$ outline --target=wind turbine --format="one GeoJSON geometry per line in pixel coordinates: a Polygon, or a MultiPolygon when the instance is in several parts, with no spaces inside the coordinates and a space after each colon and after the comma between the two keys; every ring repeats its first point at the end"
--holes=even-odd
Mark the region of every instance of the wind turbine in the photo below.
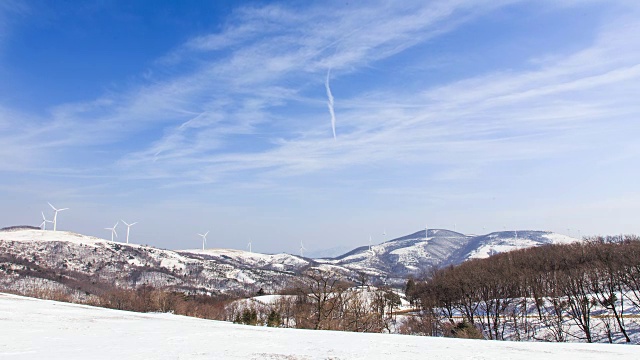
{"type": "Polygon", "coordinates": [[[372,237],[370,234],[369,239],[369,249],[368,251],[373,255],[374,253],[372,249],[372,237]]]}
{"type": "Polygon", "coordinates": [[[134,223],[129,224],[123,220],[120,220],[127,226],[126,241],[127,245],[129,243],[129,239],[130,227],[138,223],[136,222],[132,222],[134,223]]]}
{"type": "Polygon", "coordinates": [[[106,230],[110,230],[111,232],[111,240],[113,243],[114,239],[114,233],[116,238],[118,237],[116,230],[115,230],[118,224],[118,222],[116,222],[114,226],[111,228],[105,228],[106,230]]]}
{"type": "Polygon", "coordinates": [[[202,249],[205,250],[206,236],[208,235],[209,231],[208,231],[204,234],[197,234],[197,235],[202,237],[203,242],[202,249]]]}
{"type": "Polygon", "coordinates": [[[40,226],[42,230],[46,230],[46,223],[49,222],[49,223],[53,223],[53,221],[49,220],[46,219],[44,214],[45,213],[41,212],[42,213],[42,217],[43,221],[40,225],[40,226]]]}
{"type": "Polygon", "coordinates": [[[252,253],[252,243],[251,238],[248,244],[249,252],[252,253]]]}
{"type": "Polygon", "coordinates": [[[303,257],[304,257],[303,252],[303,251],[307,249],[305,248],[304,247],[302,241],[300,243],[300,256],[303,257]]]}
{"type": "Polygon", "coordinates": [[[53,210],[54,210],[53,227],[53,231],[56,231],[57,227],[57,218],[58,212],[66,210],[68,210],[68,208],[58,209],[55,208],[52,204],[48,202],[48,203],[53,210]]]}
{"type": "Polygon", "coordinates": [[[428,225],[425,225],[425,240],[429,239],[428,238],[428,225]]]}

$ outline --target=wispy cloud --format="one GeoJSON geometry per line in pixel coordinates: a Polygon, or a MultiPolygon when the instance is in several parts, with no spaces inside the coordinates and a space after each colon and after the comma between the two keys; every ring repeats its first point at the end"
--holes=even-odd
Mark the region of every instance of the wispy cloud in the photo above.
{"type": "Polygon", "coordinates": [[[551,57],[523,70],[492,72],[440,85],[425,85],[421,88],[363,88],[340,99],[340,142],[330,143],[326,137],[326,105],[329,109],[334,140],[336,136],[334,102],[328,70],[325,83],[327,102],[317,90],[317,80],[328,68],[346,79],[378,62],[444,34],[500,6],[513,2],[439,1],[342,6],[329,14],[319,4],[303,11],[282,6],[248,7],[235,12],[231,21],[221,31],[191,39],[171,53],[157,66],[170,68],[186,61],[193,70],[143,83],[124,92],[107,94],[94,101],[60,105],[50,110],[50,116],[31,119],[13,135],[0,136],[0,144],[15,146],[25,158],[7,152],[2,169],[14,169],[15,163],[38,158],[38,150],[117,147],[124,149],[103,161],[125,171],[124,178],[157,179],[167,185],[236,182],[247,175],[256,183],[328,170],[338,171],[379,162],[410,164],[437,164],[447,168],[440,174],[431,174],[435,180],[477,176],[485,164],[527,159],[543,159],[559,154],[584,150],[594,138],[609,124],[628,129],[637,127],[631,119],[640,112],[632,95],[639,93],[640,32],[635,21],[605,23],[591,46],[575,53],[551,57]]]}

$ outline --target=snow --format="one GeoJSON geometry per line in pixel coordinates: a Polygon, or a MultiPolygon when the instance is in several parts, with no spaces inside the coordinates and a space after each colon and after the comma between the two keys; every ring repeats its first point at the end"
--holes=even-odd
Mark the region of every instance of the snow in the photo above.
{"type": "Polygon", "coordinates": [[[103,359],[193,359],[197,358],[238,359],[415,359],[436,358],[440,360],[453,359],[529,359],[544,354],[545,360],[578,358],[583,359],[637,358],[638,348],[634,346],[599,344],[503,342],[379,334],[372,334],[256,327],[185,317],[169,314],[144,314],[27,298],[12,295],[0,294],[0,358],[21,359],[73,359],[80,358],[103,359]]]}
{"type": "Polygon", "coordinates": [[[12,231],[0,231],[0,239],[3,240],[20,241],[24,242],[29,241],[62,241],[91,246],[95,246],[98,244],[112,243],[111,241],[95,237],[83,235],[71,232],[65,231],[35,230],[16,230],[12,231]]]}
{"type": "Polygon", "coordinates": [[[492,241],[484,244],[475,249],[468,254],[467,259],[476,259],[487,258],[492,254],[508,252],[520,249],[538,246],[545,244],[569,244],[581,241],[582,240],[565,235],[550,232],[539,235],[542,241],[538,241],[524,237],[504,236],[505,232],[488,234],[485,238],[492,239],[492,241]]]}
{"type": "Polygon", "coordinates": [[[553,244],[568,244],[580,241],[580,239],[577,239],[569,236],[556,233],[548,233],[541,236],[548,239],[553,244]]]}
{"type": "Polygon", "coordinates": [[[178,252],[205,255],[211,256],[217,258],[227,258],[247,264],[255,266],[261,266],[270,265],[275,263],[284,265],[297,266],[309,265],[309,262],[297,256],[288,254],[264,254],[233,249],[217,249],[193,250],[178,250],[178,252]]]}

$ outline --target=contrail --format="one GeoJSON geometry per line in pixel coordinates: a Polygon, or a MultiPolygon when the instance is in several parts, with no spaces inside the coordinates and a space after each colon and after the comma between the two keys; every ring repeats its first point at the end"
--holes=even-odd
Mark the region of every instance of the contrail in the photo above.
{"type": "Polygon", "coordinates": [[[331,72],[330,68],[327,73],[326,81],[325,82],[325,86],[328,98],[328,102],[327,103],[328,107],[331,117],[331,121],[334,140],[336,140],[336,122],[334,108],[334,98],[331,92],[329,81],[330,77],[330,70],[331,72]]]}

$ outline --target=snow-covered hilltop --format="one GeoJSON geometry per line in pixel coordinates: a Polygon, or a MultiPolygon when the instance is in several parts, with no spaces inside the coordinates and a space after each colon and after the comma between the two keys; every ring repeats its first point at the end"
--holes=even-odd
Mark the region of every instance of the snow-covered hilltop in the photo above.
{"type": "Polygon", "coordinates": [[[216,251],[171,251],[133,244],[125,244],[63,231],[15,230],[0,232],[0,275],[0,281],[5,288],[49,287],[53,289],[78,283],[84,284],[98,281],[125,288],[134,288],[138,285],[145,284],[191,293],[216,293],[250,289],[263,287],[275,289],[281,288],[290,278],[296,276],[295,271],[300,267],[309,265],[309,261],[290,255],[264,255],[232,250],[216,251]],[[268,259],[272,261],[251,261],[268,259]]]}

